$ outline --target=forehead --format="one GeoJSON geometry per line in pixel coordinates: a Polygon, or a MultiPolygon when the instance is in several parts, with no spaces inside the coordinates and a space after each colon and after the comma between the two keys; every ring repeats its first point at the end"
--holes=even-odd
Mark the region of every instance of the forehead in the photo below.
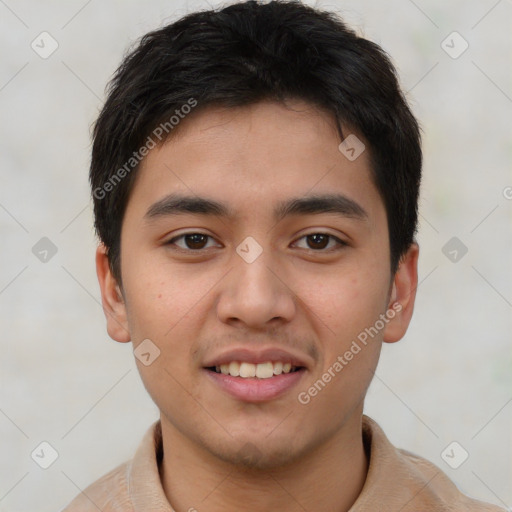
{"type": "MultiPolygon", "coordinates": [[[[144,216],[149,208],[169,194],[194,195],[228,203],[230,211],[241,214],[258,206],[268,209],[290,198],[339,193],[360,204],[370,217],[382,214],[383,204],[373,182],[368,152],[364,150],[356,160],[349,160],[339,149],[341,139],[333,116],[303,101],[292,101],[285,105],[270,101],[237,108],[209,107],[195,112],[182,120],[179,127],[164,144],[150,151],[141,164],[129,202],[129,208],[138,210],[139,216],[144,216]]],[[[350,130],[345,130],[344,137],[351,134],[350,130]]]]}

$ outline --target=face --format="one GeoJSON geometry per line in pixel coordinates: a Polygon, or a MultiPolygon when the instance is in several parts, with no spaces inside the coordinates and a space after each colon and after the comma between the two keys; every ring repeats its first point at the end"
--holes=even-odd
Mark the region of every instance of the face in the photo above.
{"type": "Polygon", "coordinates": [[[333,118],[297,100],[289,108],[271,101],[237,109],[206,109],[183,121],[178,135],[159,148],[152,149],[140,169],[126,209],[121,236],[122,294],[118,294],[102,248],[98,249],[97,264],[110,336],[121,342],[132,341],[135,350],[145,355],[137,363],[146,388],[160,410],[163,428],[211,456],[230,462],[276,467],[296,459],[338,435],[349,421],[361,414],[364,396],[378,361],[382,341],[396,341],[404,334],[412,312],[416,274],[417,247],[412,247],[395,277],[391,275],[386,210],[372,181],[367,150],[352,162],[338,148],[340,141],[333,118]]]}

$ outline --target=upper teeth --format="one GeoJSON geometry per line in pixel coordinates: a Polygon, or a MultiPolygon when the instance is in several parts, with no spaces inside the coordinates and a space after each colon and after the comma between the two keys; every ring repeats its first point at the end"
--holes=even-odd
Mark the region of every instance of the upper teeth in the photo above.
{"type": "Polygon", "coordinates": [[[294,367],[292,367],[291,363],[273,362],[270,361],[263,363],[256,364],[245,362],[232,361],[232,362],[220,365],[215,367],[216,372],[237,377],[248,378],[255,377],[264,379],[272,377],[274,375],[279,375],[282,373],[289,373],[294,367]]]}

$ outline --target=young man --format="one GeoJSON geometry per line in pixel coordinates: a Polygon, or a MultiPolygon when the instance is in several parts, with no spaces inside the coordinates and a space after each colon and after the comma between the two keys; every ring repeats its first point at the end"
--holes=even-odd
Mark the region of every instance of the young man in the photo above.
{"type": "Polygon", "coordinates": [[[419,128],[399,89],[392,65],[380,47],[357,36],[335,16],[297,3],[249,1],[210,11],[194,13],[145,37],[118,69],[95,127],[91,171],[97,233],[102,241],[95,258],[109,335],[118,342],[132,342],[143,383],[162,414],[145,436],[133,460],[118,467],[78,495],[65,511],[289,511],[492,511],[500,509],[463,496],[440,469],[416,455],[394,448],[376,423],[363,414],[363,401],[378,362],[382,342],[397,342],[405,333],[412,315],[417,284],[418,245],[414,242],[421,163],[419,128]]]}

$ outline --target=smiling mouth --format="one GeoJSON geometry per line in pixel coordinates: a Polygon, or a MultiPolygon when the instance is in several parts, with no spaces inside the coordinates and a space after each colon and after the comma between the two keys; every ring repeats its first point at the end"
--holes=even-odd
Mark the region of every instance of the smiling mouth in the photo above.
{"type": "Polygon", "coordinates": [[[228,375],[232,377],[239,377],[245,379],[253,378],[262,379],[267,379],[284,374],[294,373],[304,369],[300,366],[293,366],[290,362],[274,361],[276,362],[269,361],[262,363],[255,364],[246,362],[233,361],[219,366],[208,367],[205,369],[219,374],[228,375]]]}

